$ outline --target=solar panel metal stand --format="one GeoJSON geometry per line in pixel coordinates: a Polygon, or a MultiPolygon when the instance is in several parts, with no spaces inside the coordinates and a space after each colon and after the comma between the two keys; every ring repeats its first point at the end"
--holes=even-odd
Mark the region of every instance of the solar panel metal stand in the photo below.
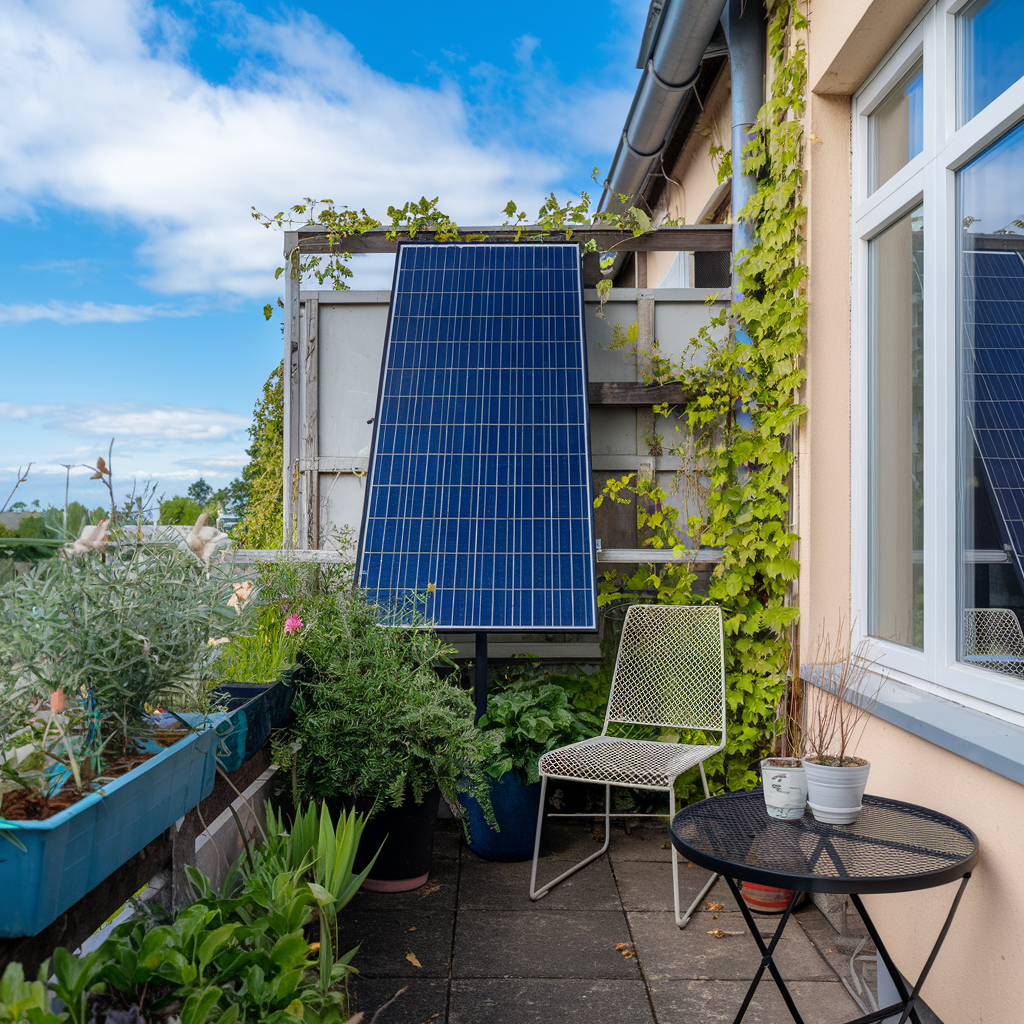
{"type": "Polygon", "coordinates": [[[487,702],[488,642],[488,636],[486,632],[476,632],[475,637],[474,696],[476,709],[474,722],[479,722],[480,718],[486,713],[487,702]]]}

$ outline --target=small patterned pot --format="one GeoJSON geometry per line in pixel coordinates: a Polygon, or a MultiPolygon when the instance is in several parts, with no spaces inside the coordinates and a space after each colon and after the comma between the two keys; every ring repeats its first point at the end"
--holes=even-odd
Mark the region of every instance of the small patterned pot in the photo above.
{"type": "MultiPolygon", "coordinates": [[[[741,894],[747,906],[751,911],[762,914],[780,914],[784,912],[793,894],[793,890],[782,889],[744,881],[741,888],[741,894]]],[[[805,894],[801,893],[797,900],[797,905],[803,901],[805,894]]]]}
{"type": "Polygon", "coordinates": [[[786,758],[776,757],[760,761],[766,810],[769,816],[779,819],[795,819],[803,816],[807,800],[807,783],[805,770],[799,758],[786,758]]]}

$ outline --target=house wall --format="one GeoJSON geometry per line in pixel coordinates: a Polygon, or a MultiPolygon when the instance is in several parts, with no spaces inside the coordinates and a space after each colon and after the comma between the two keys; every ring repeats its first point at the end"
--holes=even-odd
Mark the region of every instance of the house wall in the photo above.
{"type": "MultiPolygon", "coordinates": [[[[727,64],[713,84],[707,96],[698,97],[704,110],[668,175],[669,179],[654,214],[655,223],[661,223],[667,217],[689,224],[703,223],[718,204],[712,201],[719,189],[717,168],[707,156],[711,145],[729,147],[731,136],[730,78],[727,64]]],[[[671,266],[676,254],[664,252],[648,254],[648,282],[655,288],[671,266]]]]}
{"type": "MultiPolygon", "coordinates": [[[[930,807],[964,822],[978,835],[981,855],[951,928],[922,992],[923,998],[945,1024],[1009,1024],[1024,1019],[1024,891],[1019,884],[1021,851],[1024,847],[1024,787],[877,718],[870,718],[857,751],[872,762],[869,789],[872,793],[930,807]]],[[[918,892],[864,897],[865,905],[902,974],[915,981],[947,915],[958,885],[951,884],[918,892]]]]}
{"type": "MultiPolygon", "coordinates": [[[[815,639],[825,630],[832,635],[859,610],[851,607],[851,260],[852,96],[926,5],[926,0],[819,0],[812,6],[807,38],[809,69],[805,146],[806,253],[810,304],[805,361],[808,375],[800,397],[809,410],[800,427],[793,499],[801,565],[796,597],[801,608],[801,661],[813,659],[815,639]]],[[[1024,1019],[1024,894],[1017,882],[1024,839],[1024,786],[877,717],[869,716],[858,751],[873,763],[868,791],[937,809],[967,823],[980,836],[981,858],[944,946],[924,988],[922,996],[945,1024],[1013,1023],[1024,1019]]],[[[950,908],[955,885],[905,894],[865,897],[865,904],[902,973],[915,980],[950,908]]],[[[668,186],[668,211],[693,223],[716,184],[706,134],[693,134],[671,174],[682,186],[668,186]]],[[[706,104],[707,117],[722,137],[729,137],[728,73],[721,76],[706,104]]],[[[807,703],[812,704],[816,691],[808,686],[807,703]]]]}
{"type": "MultiPolygon", "coordinates": [[[[809,409],[800,434],[796,520],[801,538],[799,596],[802,619],[802,662],[813,658],[813,642],[824,627],[834,635],[840,618],[859,612],[851,607],[850,379],[851,127],[852,96],[926,4],[920,0],[826,0],[813,6],[808,37],[809,75],[806,146],[807,245],[810,305],[803,398],[809,409]]],[[[878,718],[869,716],[858,752],[872,763],[869,792],[934,808],[968,824],[980,837],[981,858],[942,950],[922,992],[925,1001],[946,1024],[1018,1021],[1024,1016],[1024,894],[1016,883],[1024,834],[1024,787],[878,718]]],[[[948,913],[956,885],[910,893],[863,898],[902,974],[915,980],[948,913]]]]}

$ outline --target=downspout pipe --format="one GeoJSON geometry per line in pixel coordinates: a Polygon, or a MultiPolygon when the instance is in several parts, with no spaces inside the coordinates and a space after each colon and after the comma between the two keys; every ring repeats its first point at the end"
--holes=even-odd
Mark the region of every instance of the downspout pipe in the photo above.
{"type": "Polygon", "coordinates": [[[669,0],[662,11],[653,50],[648,59],[630,110],[605,188],[601,206],[610,210],[623,210],[617,195],[637,196],[662,153],[672,127],[692,95],[692,86],[699,72],[702,59],[723,14],[727,0],[669,0]]]}
{"type": "Polygon", "coordinates": [[[742,173],[743,148],[754,136],[752,129],[765,95],[766,24],[763,0],[728,0],[721,22],[728,42],[731,84],[732,157],[731,206],[733,221],[733,254],[751,245],[752,237],[749,224],[739,220],[737,216],[756,191],[757,184],[755,175],[742,173]]]}
{"type": "MultiPolygon", "coordinates": [[[[754,136],[752,129],[765,95],[766,24],[763,0],[729,0],[721,20],[729,48],[731,87],[732,154],[731,207],[733,222],[733,256],[753,243],[753,234],[749,223],[740,219],[738,215],[757,189],[756,176],[742,173],[743,148],[754,136]]],[[[737,403],[736,422],[743,429],[752,429],[752,416],[737,403]]],[[[733,267],[733,302],[743,298],[738,286],[738,273],[733,267]]],[[[736,327],[737,340],[749,344],[751,339],[741,324],[736,327]]]]}

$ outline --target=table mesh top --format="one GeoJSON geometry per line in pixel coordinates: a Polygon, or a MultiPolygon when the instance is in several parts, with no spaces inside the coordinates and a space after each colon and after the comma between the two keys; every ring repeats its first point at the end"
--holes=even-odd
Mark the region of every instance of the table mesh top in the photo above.
{"type": "Polygon", "coordinates": [[[831,825],[817,822],[808,810],[800,820],[778,820],[767,815],[762,791],[717,796],[685,808],[676,815],[671,826],[671,840],[682,855],[733,878],[814,892],[857,893],[904,891],[942,884],[959,878],[972,868],[978,854],[978,842],[972,831],[960,822],[934,811],[898,801],[865,795],[859,819],[851,825],[831,825]]]}

